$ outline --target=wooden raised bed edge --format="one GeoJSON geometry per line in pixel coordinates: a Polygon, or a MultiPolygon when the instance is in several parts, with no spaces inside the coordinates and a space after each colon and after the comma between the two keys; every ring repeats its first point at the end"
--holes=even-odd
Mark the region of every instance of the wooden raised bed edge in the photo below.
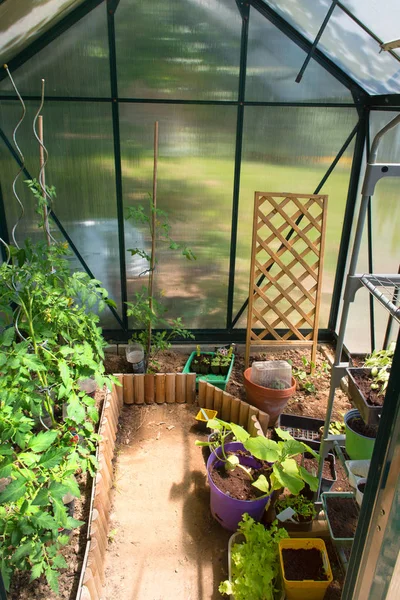
{"type": "MultiPolygon", "coordinates": [[[[100,466],[93,481],[90,504],[87,540],[84,558],[76,600],[100,600],[103,596],[103,586],[105,582],[104,565],[108,536],[109,515],[111,503],[110,498],[113,480],[113,468],[112,464],[119,417],[123,404],[123,390],[122,386],[113,386],[111,392],[107,392],[99,422],[99,432],[101,439],[97,447],[96,457],[100,466]]],[[[117,375],[118,380],[123,383],[123,375],[117,375]]]]}

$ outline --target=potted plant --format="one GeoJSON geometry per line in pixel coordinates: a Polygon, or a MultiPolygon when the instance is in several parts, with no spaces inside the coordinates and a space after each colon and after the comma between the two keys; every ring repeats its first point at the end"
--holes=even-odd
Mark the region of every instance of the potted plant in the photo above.
{"type": "Polygon", "coordinates": [[[277,518],[288,531],[307,531],[311,529],[313,520],[317,513],[315,507],[314,502],[300,493],[296,496],[291,495],[281,496],[276,503],[275,508],[277,518]],[[280,514],[290,509],[285,515],[290,515],[290,517],[280,514]]]}
{"type": "Polygon", "coordinates": [[[216,355],[211,360],[211,372],[216,375],[218,375],[222,369],[221,368],[222,365],[220,356],[216,355]]]}
{"type": "Polygon", "coordinates": [[[219,592],[224,595],[231,595],[236,600],[275,600],[281,597],[282,585],[279,570],[279,561],[278,544],[280,540],[289,537],[284,529],[276,527],[276,522],[268,529],[253,520],[249,515],[245,514],[238,527],[239,531],[231,536],[229,542],[228,555],[229,579],[221,583],[219,587],[219,592]]]}
{"type": "Polygon", "coordinates": [[[365,424],[358,410],[352,409],[345,414],[344,419],[346,430],[346,440],[345,445],[348,456],[353,460],[357,460],[370,459],[372,455],[378,428],[378,426],[370,425],[365,424]]]}
{"type": "Polygon", "coordinates": [[[279,554],[285,592],[287,600],[298,600],[302,599],[323,600],[327,589],[333,580],[330,564],[326,547],[324,541],[318,538],[307,539],[303,538],[300,539],[283,539],[279,541],[279,554]]]}
{"type": "MultiPolygon", "coordinates": [[[[287,432],[276,429],[281,441],[277,442],[263,437],[251,438],[243,428],[233,423],[227,423],[218,419],[214,419],[208,423],[208,428],[220,431],[219,445],[211,454],[207,463],[207,471],[210,488],[210,506],[212,515],[228,530],[235,531],[244,513],[248,514],[258,522],[261,518],[273,491],[286,486],[292,494],[298,494],[307,483],[313,491],[317,490],[318,480],[293,459],[306,450],[315,455],[314,451],[305,444],[294,440],[287,432]],[[237,442],[226,442],[233,432],[237,442]]],[[[210,446],[211,442],[195,442],[200,446],[210,446]]]]}
{"type": "Polygon", "coordinates": [[[250,367],[244,371],[244,385],[248,402],[263,411],[268,413],[270,417],[270,425],[274,426],[279,416],[283,411],[288,401],[294,393],[296,389],[296,380],[292,377],[291,386],[285,389],[261,386],[252,382],[250,378],[251,374],[251,367],[250,367]]]}
{"type": "Polygon", "coordinates": [[[387,350],[374,351],[365,361],[363,367],[359,368],[350,367],[346,370],[348,377],[349,394],[353,403],[360,413],[362,417],[367,424],[374,425],[379,423],[379,417],[381,413],[390,374],[390,370],[394,353],[395,343],[392,343],[387,350]]]}
{"type": "Polygon", "coordinates": [[[358,507],[356,503],[354,494],[350,492],[328,492],[321,494],[322,503],[331,536],[333,542],[339,546],[348,546],[352,544],[358,521],[359,511],[358,507]]]}

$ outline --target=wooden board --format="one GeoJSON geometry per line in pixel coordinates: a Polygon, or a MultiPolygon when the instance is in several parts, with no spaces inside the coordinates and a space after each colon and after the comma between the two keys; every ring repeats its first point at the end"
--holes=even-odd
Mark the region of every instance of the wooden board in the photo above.
{"type": "Polygon", "coordinates": [[[315,195],[256,192],[255,194],[247,329],[245,366],[249,365],[250,344],[265,345],[281,343],[290,344],[303,344],[312,346],[311,362],[315,363],[317,343],[326,222],[327,195],[315,195]]]}

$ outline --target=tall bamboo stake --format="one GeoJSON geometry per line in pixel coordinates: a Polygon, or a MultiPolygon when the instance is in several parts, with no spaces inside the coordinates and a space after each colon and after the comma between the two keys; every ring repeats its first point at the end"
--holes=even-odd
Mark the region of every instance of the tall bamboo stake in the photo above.
{"type": "Polygon", "coordinates": [[[44,158],[43,137],[44,139],[43,130],[43,116],[39,114],[38,121],[38,136],[40,140],[39,149],[40,165],[41,175],[41,179],[40,183],[42,188],[42,196],[44,201],[43,210],[43,226],[47,241],[47,245],[50,246],[51,241],[50,239],[48,219],[47,200],[45,190],[45,171],[43,166],[44,164],[44,158]]]}
{"type": "MultiPolygon", "coordinates": [[[[151,233],[152,241],[151,254],[150,269],[148,291],[150,312],[153,312],[153,291],[154,275],[155,261],[156,239],[156,220],[157,198],[157,177],[158,155],[158,121],[156,121],[154,125],[154,154],[153,177],[153,192],[151,206],[152,213],[151,218],[151,233]]],[[[150,321],[148,327],[147,358],[150,354],[152,329],[151,320],[150,321]]]]}

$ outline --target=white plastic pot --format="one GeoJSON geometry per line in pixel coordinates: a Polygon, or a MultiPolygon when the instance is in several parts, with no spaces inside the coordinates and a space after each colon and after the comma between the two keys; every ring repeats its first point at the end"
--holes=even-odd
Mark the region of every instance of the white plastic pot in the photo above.
{"type": "Polygon", "coordinates": [[[361,507],[362,501],[363,501],[364,493],[359,490],[358,487],[359,485],[363,483],[366,484],[367,480],[366,478],[359,478],[356,489],[356,500],[359,506],[361,507]]]}

